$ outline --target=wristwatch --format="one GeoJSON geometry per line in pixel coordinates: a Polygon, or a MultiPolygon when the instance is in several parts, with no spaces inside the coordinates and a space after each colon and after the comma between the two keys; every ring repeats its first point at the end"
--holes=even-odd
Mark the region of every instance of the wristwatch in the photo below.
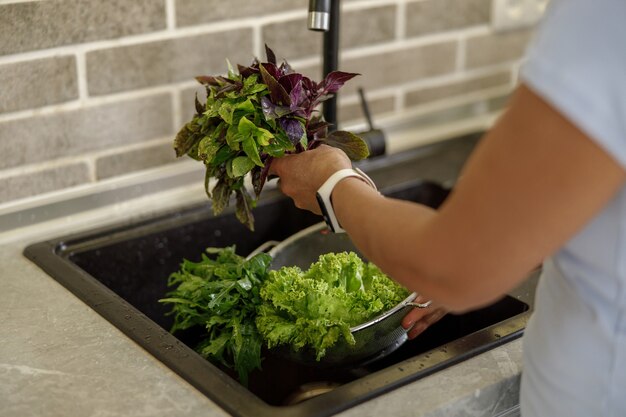
{"type": "Polygon", "coordinates": [[[316,194],[317,201],[321,210],[324,219],[330,230],[335,233],[345,233],[345,230],[340,226],[335,214],[332,204],[331,199],[332,192],[336,185],[342,180],[348,177],[356,177],[361,179],[369,185],[375,190],[377,190],[376,186],[369,176],[366,175],[363,171],[358,168],[353,168],[351,169],[343,169],[336,172],[328,178],[318,190],[316,194]]]}

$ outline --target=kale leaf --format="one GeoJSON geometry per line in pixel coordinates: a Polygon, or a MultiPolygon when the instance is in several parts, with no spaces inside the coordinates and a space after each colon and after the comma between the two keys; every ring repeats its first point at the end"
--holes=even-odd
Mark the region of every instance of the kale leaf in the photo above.
{"type": "Polygon", "coordinates": [[[258,305],[261,303],[260,292],[261,285],[266,276],[271,259],[269,255],[261,253],[248,260],[236,254],[234,246],[225,248],[209,248],[199,262],[183,260],[180,271],[172,273],[168,280],[168,285],[177,287],[158,302],[172,304],[171,314],[175,317],[172,332],[198,326],[206,327],[207,336],[195,349],[204,357],[235,369],[242,384],[247,385],[249,372],[261,367],[261,354],[262,340],[255,323],[258,305]]]}

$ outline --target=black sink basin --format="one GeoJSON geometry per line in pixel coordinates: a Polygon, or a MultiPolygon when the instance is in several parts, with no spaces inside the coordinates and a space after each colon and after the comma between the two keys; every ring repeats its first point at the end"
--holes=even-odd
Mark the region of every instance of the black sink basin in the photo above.
{"type": "MultiPolygon", "coordinates": [[[[267,240],[281,240],[321,219],[297,209],[289,201],[275,192],[268,192],[255,211],[257,231],[252,234],[237,222],[232,212],[214,218],[206,206],[194,207],[160,217],[35,244],[27,247],[24,254],[96,311],[227,411],[237,416],[326,416],[425,376],[520,336],[526,323],[530,301],[508,296],[488,307],[461,315],[448,315],[416,339],[408,342],[392,354],[365,367],[340,369],[321,369],[288,363],[266,352],[262,371],[255,371],[251,376],[248,390],[238,383],[230,370],[214,366],[193,351],[194,345],[200,340],[202,329],[190,330],[174,336],[167,332],[172,323],[166,313],[169,308],[156,302],[167,292],[166,281],[170,273],[177,270],[183,257],[196,260],[206,247],[237,244],[238,253],[245,255],[267,240]],[[309,388],[330,392],[295,404],[299,399],[307,397],[309,388]]],[[[383,189],[384,194],[437,207],[445,198],[448,191],[433,183],[414,181],[383,189]]]]}

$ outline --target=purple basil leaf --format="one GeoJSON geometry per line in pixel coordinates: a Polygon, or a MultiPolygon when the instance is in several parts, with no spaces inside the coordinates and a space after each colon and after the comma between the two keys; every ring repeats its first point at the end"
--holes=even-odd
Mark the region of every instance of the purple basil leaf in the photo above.
{"type": "Polygon", "coordinates": [[[195,108],[198,115],[199,116],[206,111],[206,106],[199,102],[201,101],[198,100],[197,93],[196,91],[195,98],[195,108]]]}
{"type": "Polygon", "coordinates": [[[293,112],[289,107],[283,106],[278,106],[274,104],[265,96],[261,98],[261,104],[262,110],[266,120],[274,120],[292,113],[293,112]]]}
{"type": "Polygon", "coordinates": [[[260,64],[260,71],[264,84],[267,85],[270,92],[271,101],[278,105],[282,105],[289,106],[291,102],[289,95],[285,90],[278,82],[276,78],[268,72],[267,67],[271,67],[271,64],[260,64]]]}
{"type": "Polygon", "coordinates": [[[239,91],[243,88],[243,84],[239,82],[235,82],[237,83],[229,84],[224,86],[216,92],[216,98],[220,98],[224,96],[227,92],[235,91],[239,91]]]}
{"type": "Polygon", "coordinates": [[[323,138],[327,136],[328,132],[329,123],[325,121],[318,117],[318,118],[312,120],[308,123],[307,128],[307,137],[314,140],[319,138],[323,138]]]}
{"type": "Polygon", "coordinates": [[[277,119],[280,125],[287,135],[290,141],[295,145],[299,144],[304,134],[304,128],[301,122],[295,119],[283,117],[284,118],[277,119]]]}
{"type": "Polygon", "coordinates": [[[265,48],[266,56],[268,62],[273,64],[276,65],[277,61],[276,62],[276,57],[274,53],[271,48],[269,48],[267,44],[265,44],[265,48]]]}
{"type": "Polygon", "coordinates": [[[259,73],[259,69],[252,66],[248,67],[243,66],[238,64],[237,66],[238,68],[239,73],[241,74],[243,78],[247,78],[252,75],[254,74],[258,74],[259,73]]]}
{"type": "Polygon", "coordinates": [[[195,78],[200,84],[207,85],[219,86],[222,84],[218,81],[218,77],[210,76],[196,76],[195,78]]]}
{"type": "Polygon", "coordinates": [[[289,93],[297,86],[301,84],[301,81],[303,77],[302,74],[294,73],[289,74],[279,77],[278,81],[285,89],[289,93]]]}
{"type": "Polygon", "coordinates": [[[258,65],[260,70],[262,68],[261,67],[274,78],[277,79],[281,76],[276,65],[271,63],[262,63],[258,65]]]}
{"type": "Polygon", "coordinates": [[[295,110],[301,102],[305,101],[304,98],[302,83],[297,83],[294,87],[289,93],[290,98],[291,102],[291,107],[294,111],[295,110]]]}
{"type": "Polygon", "coordinates": [[[253,188],[257,198],[258,198],[263,188],[268,176],[269,170],[273,159],[270,155],[264,162],[264,166],[263,168],[256,166],[251,172],[253,188]]]}
{"type": "Polygon", "coordinates": [[[323,90],[325,94],[330,93],[336,93],[347,81],[360,74],[354,73],[350,73],[339,71],[333,71],[327,75],[325,79],[322,81],[318,87],[323,90]]]}

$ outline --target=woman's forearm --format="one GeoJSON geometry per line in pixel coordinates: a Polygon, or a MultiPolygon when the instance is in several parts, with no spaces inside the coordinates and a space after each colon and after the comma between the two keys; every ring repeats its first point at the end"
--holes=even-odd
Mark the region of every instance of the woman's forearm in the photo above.
{"type": "Polygon", "coordinates": [[[441,236],[437,237],[436,222],[438,215],[436,211],[426,206],[380,196],[362,181],[352,178],[340,182],[333,193],[333,206],[340,222],[361,252],[390,276],[411,290],[433,299],[452,310],[464,310],[490,301],[499,295],[497,288],[485,292],[479,282],[473,283],[472,277],[481,275],[471,271],[461,274],[456,268],[464,261],[460,259],[450,259],[450,253],[455,253],[451,243],[446,243],[441,236]]]}

